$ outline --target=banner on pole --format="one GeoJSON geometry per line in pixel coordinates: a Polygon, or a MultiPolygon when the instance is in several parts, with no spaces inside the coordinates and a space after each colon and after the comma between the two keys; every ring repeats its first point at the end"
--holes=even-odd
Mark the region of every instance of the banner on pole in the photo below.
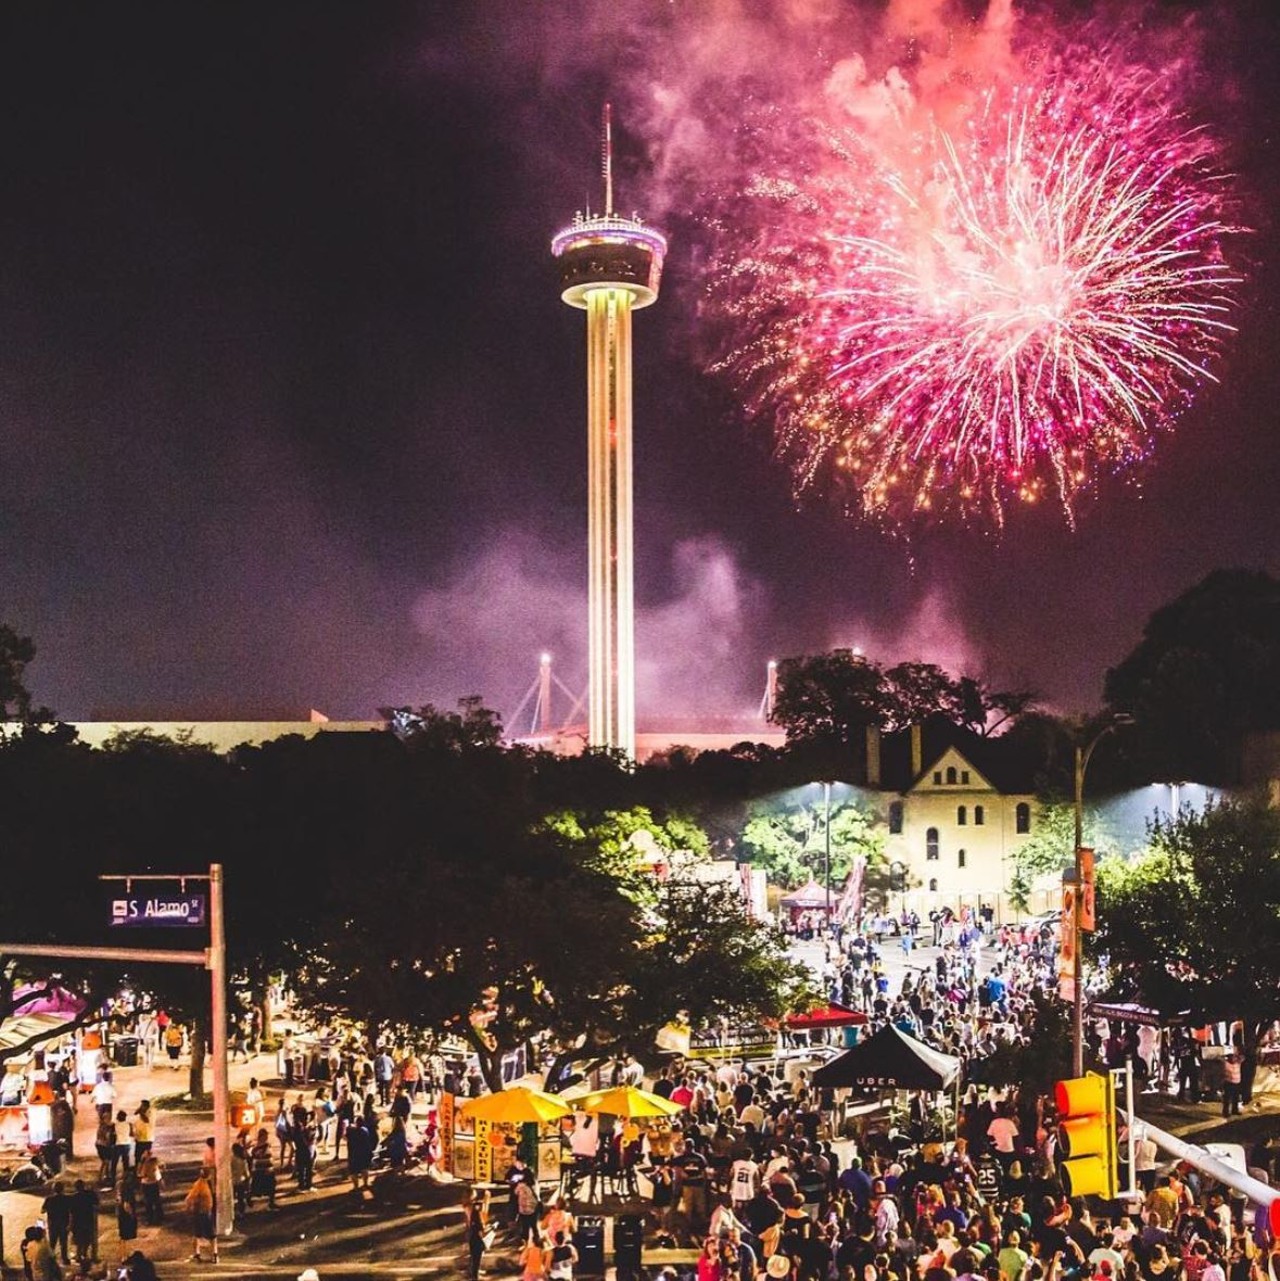
{"type": "Polygon", "coordinates": [[[1092,931],[1096,928],[1095,905],[1095,858],[1093,848],[1082,848],[1078,851],[1081,871],[1081,889],[1079,903],[1080,922],[1078,927],[1083,931],[1092,931]]]}

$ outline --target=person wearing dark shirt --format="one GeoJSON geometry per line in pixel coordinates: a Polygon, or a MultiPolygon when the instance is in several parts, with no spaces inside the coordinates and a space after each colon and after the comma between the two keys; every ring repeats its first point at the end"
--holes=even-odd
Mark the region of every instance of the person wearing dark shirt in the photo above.
{"type": "Polygon", "coordinates": [[[87,1188],[83,1180],[76,1180],[74,1193],[69,1197],[71,1233],[78,1261],[96,1258],[97,1217],[99,1198],[95,1190],[87,1188]]]}
{"type": "Polygon", "coordinates": [[[836,1254],[836,1263],[837,1271],[842,1273],[846,1267],[852,1267],[856,1278],[863,1278],[867,1267],[876,1264],[876,1250],[874,1238],[874,1226],[870,1219],[862,1218],[855,1229],[840,1245],[836,1254]]]}
{"type": "MultiPolygon", "coordinates": [[[[841,1173],[838,1179],[838,1185],[850,1193],[859,1210],[865,1211],[869,1206],[872,1186],[870,1178],[862,1167],[861,1158],[853,1157],[848,1168],[841,1173]]],[[[859,1269],[858,1276],[862,1275],[859,1269]]]]}
{"type": "Polygon", "coordinates": [[[691,1220],[698,1223],[705,1222],[708,1213],[706,1197],[707,1183],[707,1162],[691,1141],[687,1139],[684,1150],[676,1156],[673,1163],[676,1169],[682,1212],[691,1220]]]}
{"type": "Polygon", "coordinates": [[[42,1211],[46,1220],[50,1250],[55,1253],[60,1252],[62,1263],[69,1264],[69,1241],[71,1210],[71,1199],[66,1196],[63,1183],[59,1181],[54,1183],[51,1195],[43,1202],[42,1211]]]}
{"type": "Polygon", "coordinates": [[[755,1237],[760,1238],[764,1232],[780,1223],[784,1213],[767,1186],[761,1188],[747,1204],[745,1211],[746,1223],[755,1237]]]}

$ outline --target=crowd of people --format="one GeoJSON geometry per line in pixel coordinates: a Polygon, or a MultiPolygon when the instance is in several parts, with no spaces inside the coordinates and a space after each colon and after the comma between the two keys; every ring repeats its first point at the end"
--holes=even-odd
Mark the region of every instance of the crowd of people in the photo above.
{"type": "MultiPolygon", "coordinates": [[[[1065,1197],[1056,1169],[1056,1126],[1050,1101],[1027,1090],[995,1091],[968,1084],[959,1097],[959,1116],[950,1114],[944,1097],[918,1093],[895,1129],[879,1123],[837,1143],[837,1117],[830,1094],[815,1088],[806,1070],[687,1063],[661,1070],[650,1088],[682,1107],[672,1121],[596,1123],[580,1118],[568,1139],[570,1172],[585,1164],[637,1177],[648,1199],[649,1238],[659,1248],[697,1248],[696,1262],[666,1264],[664,1274],[706,1281],[956,1281],[1269,1281],[1265,1216],[1246,1231],[1243,1208],[1184,1168],[1158,1176],[1154,1144],[1139,1141],[1136,1175],[1149,1192],[1141,1209],[1119,1203],[1102,1208],[1065,1197]]],[[[830,939],[823,981],[829,999],[867,1014],[869,1032],[889,1023],[961,1061],[963,1072],[1005,1043],[1027,1042],[1036,1035],[1036,1002],[1055,982],[1057,939],[1051,923],[1008,929],[959,915],[933,922],[937,953],[893,981],[873,929],[830,939]]],[[[572,1276],[575,1226],[559,1196],[539,1197],[530,1170],[515,1163],[509,1224],[496,1225],[487,1192],[472,1199],[467,1211],[468,1254],[473,1278],[499,1231],[506,1230],[524,1281],[572,1276]]],[[[1091,1026],[1090,1050],[1100,1061],[1150,1048],[1135,1030],[1091,1026]]],[[[920,924],[903,921],[899,939],[920,924]]]]}

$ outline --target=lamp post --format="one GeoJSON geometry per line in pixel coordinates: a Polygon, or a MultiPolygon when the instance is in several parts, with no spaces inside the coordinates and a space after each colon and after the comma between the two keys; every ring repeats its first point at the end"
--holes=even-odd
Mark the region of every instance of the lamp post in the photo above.
{"type": "MultiPolygon", "coordinates": [[[[1074,762],[1074,878],[1075,888],[1071,926],[1073,933],[1073,977],[1072,1054],[1073,1076],[1083,1076],[1083,982],[1081,918],[1080,914],[1083,876],[1082,854],[1083,832],[1083,797],[1085,776],[1089,762],[1096,747],[1103,737],[1120,726],[1132,724],[1132,717],[1125,714],[1116,714],[1096,732],[1086,745],[1076,744],[1074,762]]],[[[1061,928],[1068,928],[1064,920],[1061,928]]]]}
{"type": "Polygon", "coordinates": [[[831,831],[830,827],[831,813],[830,809],[832,785],[830,781],[823,781],[825,814],[824,827],[824,877],[826,897],[826,917],[827,933],[831,934],[832,924],[831,915],[832,911],[831,892],[831,831]]]}

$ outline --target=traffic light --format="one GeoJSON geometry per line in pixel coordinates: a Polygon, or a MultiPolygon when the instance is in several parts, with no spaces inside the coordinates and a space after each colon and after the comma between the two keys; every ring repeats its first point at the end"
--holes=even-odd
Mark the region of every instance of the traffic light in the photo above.
{"type": "Polygon", "coordinates": [[[1058,1081],[1055,1086],[1055,1103],[1059,1118],[1059,1172],[1068,1197],[1096,1195],[1111,1199],[1118,1194],[1117,1148],[1114,1086],[1110,1076],[1091,1074],[1084,1077],[1058,1081]]]}

